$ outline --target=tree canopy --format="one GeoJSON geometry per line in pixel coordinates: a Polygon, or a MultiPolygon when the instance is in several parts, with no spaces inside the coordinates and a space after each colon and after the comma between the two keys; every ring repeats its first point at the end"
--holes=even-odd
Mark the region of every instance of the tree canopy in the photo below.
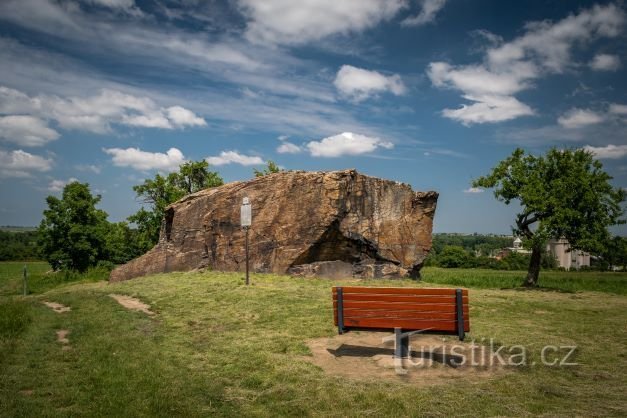
{"type": "Polygon", "coordinates": [[[160,227],[167,206],[185,196],[207,188],[219,186],[225,184],[217,172],[209,171],[209,164],[205,161],[190,161],[181,165],[178,172],[171,173],[165,176],[158,173],[153,179],[147,179],[141,184],[133,187],[137,197],[144,203],[148,205],[148,209],[142,208],[134,214],[128,217],[128,221],[135,224],[139,232],[140,245],[144,252],[154,246],[158,240],[160,227]]]}
{"type": "Polygon", "coordinates": [[[507,158],[502,161],[487,175],[473,181],[473,187],[493,188],[495,197],[506,204],[516,201],[521,205],[521,211],[516,215],[514,233],[526,238],[532,250],[532,254],[525,285],[536,286],[538,281],[542,249],[549,238],[564,238],[569,241],[571,248],[598,253],[602,252],[610,237],[607,227],[624,222],[621,218],[623,211],[621,204],[625,199],[625,191],[610,184],[611,176],[604,171],[601,163],[588,151],[580,149],[574,150],[561,150],[553,148],[543,156],[534,156],[518,148],[507,158]]]}
{"type": "Polygon", "coordinates": [[[261,177],[270,174],[277,173],[283,171],[277,164],[270,160],[268,160],[266,164],[266,167],[262,170],[258,170],[254,168],[253,167],[253,172],[256,178],[257,177],[261,177]]]}
{"type": "Polygon", "coordinates": [[[44,217],[39,228],[39,242],[42,255],[54,269],[65,268],[82,272],[86,271],[88,267],[93,266],[104,257],[107,226],[107,214],[95,206],[101,200],[100,196],[92,196],[87,183],[72,182],[64,187],[61,200],[53,196],[48,196],[46,200],[49,208],[44,211],[44,217]]]}

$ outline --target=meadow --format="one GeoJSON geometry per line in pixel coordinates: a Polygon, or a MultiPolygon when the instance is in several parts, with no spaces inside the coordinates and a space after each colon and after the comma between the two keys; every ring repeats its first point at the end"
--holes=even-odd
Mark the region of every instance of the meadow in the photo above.
{"type": "Polygon", "coordinates": [[[251,275],[252,286],[244,286],[243,274],[210,272],[170,273],[113,284],[92,277],[78,281],[46,281],[47,266],[39,266],[40,279],[32,294],[19,297],[19,277],[3,272],[0,264],[0,416],[434,416],[627,416],[626,379],[627,274],[542,272],[540,280],[546,289],[521,291],[516,287],[525,272],[425,269],[423,282],[399,281],[300,279],[271,275],[251,275]],[[307,340],[334,336],[330,287],[335,284],[401,286],[464,286],[470,289],[471,338],[479,342],[492,339],[500,346],[524,345],[530,354],[530,364],[480,381],[457,377],[435,385],[419,386],[403,379],[348,379],[328,374],[311,363],[307,340]],[[577,346],[573,359],[578,365],[568,367],[531,365],[531,361],[538,363],[542,346],[577,346]],[[126,310],[108,295],[113,293],[134,296],[150,306],[155,315],[126,310]],[[58,314],[42,303],[53,301],[71,307],[71,311],[58,314]],[[67,330],[68,344],[58,342],[58,330],[67,330]]]}

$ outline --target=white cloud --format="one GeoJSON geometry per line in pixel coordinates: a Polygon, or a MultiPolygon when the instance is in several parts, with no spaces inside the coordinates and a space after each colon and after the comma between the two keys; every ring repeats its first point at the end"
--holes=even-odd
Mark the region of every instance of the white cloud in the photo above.
{"type": "Polygon", "coordinates": [[[64,187],[68,184],[75,182],[79,182],[79,180],[73,177],[66,180],[58,180],[54,179],[50,182],[48,186],[48,190],[52,192],[58,192],[62,191],[64,187]]]}
{"type": "Polygon", "coordinates": [[[220,166],[229,164],[233,163],[242,165],[246,166],[255,165],[261,165],[265,163],[260,157],[256,156],[249,156],[241,154],[236,151],[222,151],[219,156],[211,156],[204,159],[210,164],[216,166],[220,166]]]}
{"type": "Polygon", "coordinates": [[[463,97],[471,101],[476,102],[470,105],[463,105],[459,108],[455,109],[443,109],[442,114],[446,117],[458,121],[465,125],[501,122],[517,118],[522,116],[533,115],[535,112],[527,105],[521,102],[512,96],[485,95],[481,96],[475,96],[467,95],[463,97]]]}
{"type": "Polygon", "coordinates": [[[71,129],[103,134],[111,131],[111,125],[116,124],[146,128],[172,129],[190,126],[206,126],[206,121],[182,106],[161,107],[150,98],[137,96],[110,89],[102,89],[99,94],[86,97],[74,97],[64,98],[54,95],[41,95],[30,97],[19,91],[0,86],[0,110],[8,113],[17,112],[31,114],[6,116],[12,118],[22,118],[21,125],[30,127],[32,134],[21,143],[29,146],[39,145],[59,137],[57,132],[47,127],[43,119],[56,121],[63,129],[71,129]],[[38,123],[35,118],[41,119],[38,123]]]}
{"type": "Polygon", "coordinates": [[[616,115],[627,116],[627,105],[614,103],[609,106],[609,112],[612,114],[616,115]]]}
{"type": "Polygon", "coordinates": [[[294,144],[286,141],[282,141],[284,142],[276,148],[278,149],[276,149],[278,153],[287,154],[296,154],[302,152],[302,148],[297,145],[294,144]]]}
{"type": "Polygon", "coordinates": [[[614,145],[610,144],[610,145],[600,147],[588,146],[590,145],[584,147],[584,150],[591,152],[599,159],[619,159],[627,156],[627,145],[614,145]]]}
{"type": "Polygon", "coordinates": [[[174,106],[167,108],[167,115],[170,120],[177,126],[183,127],[188,126],[205,126],[207,125],[206,121],[202,118],[197,116],[191,111],[180,106],[174,106]]]}
{"type": "Polygon", "coordinates": [[[388,91],[396,95],[400,95],[405,93],[406,89],[399,75],[386,76],[376,71],[371,71],[354,67],[349,65],[343,65],[338,72],[334,81],[335,87],[344,95],[352,100],[359,101],[363,100],[375,94],[388,91]]]}
{"type": "Polygon", "coordinates": [[[434,21],[438,12],[445,6],[447,0],[421,0],[421,9],[420,13],[414,16],[408,17],[401,22],[401,25],[406,26],[420,26],[434,21]]]}
{"type": "Polygon", "coordinates": [[[8,116],[0,116],[0,137],[10,142],[23,146],[32,147],[44,145],[49,142],[58,139],[60,135],[53,129],[49,128],[45,121],[36,117],[24,115],[10,115],[8,116]]]}
{"type": "Polygon", "coordinates": [[[96,174],[100,174],[101,172],[101,167],[94,165],[83,164],[75,165],[75,169],[85,172],[91,172],[96,174]]]}
{"type": "Polygon", "coordinates": [[[31,154],[22,150],[8,151],[0,150],[0,177],[11,177],[22,178],[31,177],[33,171],[44,172],[49,171],[52,167],[53,163],[52,159],[48,159],[43,157],[31,154]]]}
{"type": "Polygon", "coordinates": [[[515,62],[531,60],[549,72],[562,73],[571,63],[570,51],[575,44],[589,41],[598,38],[618,36],[625,22],[625,14],[617,5],[609,4],[604,6],[596,5],[575,15],[571,15],[557,22],[545,21],[530,22],[525,25],[526,33],[510,42],[488,51],[488,59],[491,66],[503,69],[515,62]]]}
{"type": "Polygon", "coordinates": [[[603,54],[597,54],[594,58],[589,64],[592,69],[600,71],[615,71],[619,69],[621,64],[620,59],[617,55],[603,54]]]}
{"type": "Polygon", "coordinates": [[[287,0],[238,0],[240,10],[248,19],[246,36],[252,41],[262,41],[274,43],[296,44],[319,40],[331,35],[362,31],[374,26],[382,21],[391,19],[400,10],[405,7],[405,0],[303,0],[299,1],[287,0]]]}
{"type": "Polygon", "coordinates": [[[384,148],[389,149],[393,148],[393,144],[375,137],[371,137],[364,135],[357,134],[349,132],[345,132],[340,134],[325,138],[319,141],[312,141],[306,144],[311,155],[315,157],[338,157],[346,155],[358,155],[372,152],[379,148],[384,148]]]}
{"type": "Polygon", "coordinates": [[[483,193],[485,190],[482,188],[475,187],[471,187],[469,188],[464,190],[463,192],[469,194],[474,194],[483,193]]]}
{"type": "Polygon", "coordinates": [[[602,122],[604,118],[601,114],[585,109],[573,108],[558,118],[558,123],[563,127],[569,129],[575,129],[595,124],[602,122]]]}
{"type": "Polygon", "coordinates": [[[515,98],[514,94],[533,87],[534,80],[551,73],[562,73],[572,64],[570,52],[574,45],[581,44],[598,38],[618,36],[625,21],[625,13],[615,5],[595,6],[576,15],[571,15],[555,23],[550,21],[530,22],[525,25],[526,33],[510,42],[502,43],[497,37],[489,40],[490,47],[486,51],[484,61],[479,64],[455,66],[442,62],[430,63],[427,73],[434,87],[454,89],[462,92],[462,97],[474,103],[455,109],[444,109],[443,115],[468,125],[475,123],[495,123],[535,114],[532,108],[515,98]]]}
{"type": "Polygon", "coordinates": [[[122,167],[129,167],[142,171],[153,170],[176,171],[180,165],[184,163],[185,159],[181,151],[176,148],[171,148],[165,153],[155,153],[143,151],[137,148],[129,148],[125,149],[117,148],[102,149],[106,153],[113,156],[112,160],[114,165],[122,167]]]}
{"type": "Polygon", "coordinates": [[[135,0],[80,0],[86,3],[92,4],[96,5],[106,7],[113,9],[118,9],[127,10],[135,8],[135,0]]]}

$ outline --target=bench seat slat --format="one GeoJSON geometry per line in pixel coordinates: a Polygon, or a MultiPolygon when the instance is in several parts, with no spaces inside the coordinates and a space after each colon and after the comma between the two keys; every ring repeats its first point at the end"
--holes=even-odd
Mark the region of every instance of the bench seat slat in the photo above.
{"type": "MultiPolygon", "coordinates": [[[[414,330],[423,330],[436,331],[455,332],[457,329],[457,321],[433,320],[409,320],[405,319],[375,318],[345,318],[345,325],[348,327],[373,328],[400,328],[407,331],[414,330]]],[[[469,331],[469,322],[464,321],[464,330],[469,331]]]]}
{"type": "MultiPolygon", "coordinates": [[[[456,306],[453,304],[418,304],[387,302],[363,302],[345,301],[343,304],[344,309],[379,309],[402,310],[428,311],[445,312],[456,312],[456,306]]],[[[468,313],[468,305],[464,305],[464,313],[468,313]]],[[[335,311],[337,308],[337,302],[333,302],[335,311]]]]}
{"type": "MultiPolygon", "coordinates": [[[[438,296],[392,295],[366,294],[348,294],[343,296],[343,301],[373,301],[396,302],[421,303],[446,303],[453,304],[457,302],[454,296],[438,296]]],[[[468,297],[463,297],[463,303],[468,304],[468,297]]],[[[337,302],[337,296],[335,293],[332,300],[337,302]]]]}
{"type": "MultiPolygon", "coordinates": [[[[397,288],[375,287],[343,287],[343,295],[354,294],[371,294],[394,295],[434,295],[432,296],[441,295],[449,295],[454,297],[456,289],[428,288],[397,288]]],[[[466,288],[462,292],[462,296],[468,296],[468,292],[466,288]]],[[[337,288],[333,286],[333,294],[337,294],[337,288]]]]}

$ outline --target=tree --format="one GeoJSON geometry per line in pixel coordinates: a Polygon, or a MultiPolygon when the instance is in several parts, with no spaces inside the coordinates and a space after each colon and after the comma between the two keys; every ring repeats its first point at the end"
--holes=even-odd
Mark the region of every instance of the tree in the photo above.
{"type": "Polygon", "coordinates": [[[627,239],[623,237],[618,236],[614,236],[611,240],[609,240],[605,249],[602,255],[603,260],[607,262],[609,270],[610,269],[621,267],[624,269],[627,264],[627,239]]]}
{"type": "Polygon", "coordinates": [[[465,251],[463,247],[459,246],[445,246],[442,251],[437,257],[438,264],[442,267],[451,268],[467,267],[471,259],[471,255],[465,251]]]}
{"type": "Polygon", "coordinates": [[[553,148],[543,156],[533,156],[520,149],[516,149],[509,157],[502,161],[486,176],[478,178],[472,182],[473,187],[494,188],[495,197],[506,204],[517,200],[521,207],[521,212],[516,215],[514,234],[525,237],[532,252],[524,286],[537,286],[543,250],[549,238],[566,238],[572,249],[600,253],[609,238],[608,226],[623,223],[621,202],[625,200],[625,191],[610,184],[611,177],[604,171],[601,163],[593,158],[593,154],[585,150],[560,150],[553,148]]]}
{"type": "Polygon", "coordinates": [[[171,173],[166,176],[158,174],[152,179],[146,179],[142,184],[132,187],[137,196],[143,203],[148,204],[150,210],[143,208],[126,219],[135,224],[139,232],[138,238],[141,243],[142,252],[146,251],[157,243],[162,220],[164,216],[166,207],[188,194],[194,193],[206,188],[219,186],[225,183],[217,172],[209,171],[209,165],[206,161],[190,162],[183,163],[179,168],[179,172],[171,173]]]}
{"type": "Polygon", "coordinates": [[[107,215],[104,211],[95,208],[101,198],[100,196],[92,196],[87,183],[72,182],[64,187],[61,200],[51,195],[46,198],[48,208],[43,212],[44,218],[39,227],[39,245],[42,256],[56,270],[63,268],[83,272],[103,258],[108,222],[106,221],[107,215]]]}
{"type": "Polygon", "coordinates": [[[283,171],[277,164],[270,160],[269,159],[267,162],[266,168],[260,171],[256,169],[253,168],[253,170],[255,177],[261,177],[270,174],[277,173],[283,171]]]}

